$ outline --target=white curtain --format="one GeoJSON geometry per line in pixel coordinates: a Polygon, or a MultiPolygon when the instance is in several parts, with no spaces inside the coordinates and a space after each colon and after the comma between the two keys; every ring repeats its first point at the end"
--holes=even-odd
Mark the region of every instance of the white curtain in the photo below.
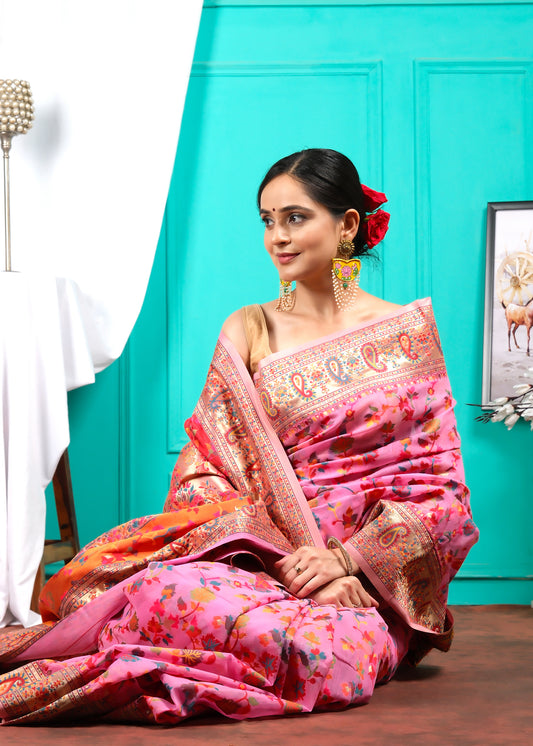
{"type": "Polygon", "coordinates": [[[28,134],[14,137],[11,155],[11,208],[13,269],[67,277],[77,282],[92,307],[96,328],[91,341],[96,371],[119,357],[142,304],[162,219],[173,163],[202,4],[199,0],[2,0],[0,20],[0,77],[26,79],[31,85],[35,102],[35,124],[28,134]]]}
{"type": "Polygon", "coordinates": [[[26,550],[43,542],[43,491],[67,442],[66,389],[89,383],[97,373],[120,355],[141,308],[158,239],[175,155],[181,118],[203,0],[0,0],[0,78],[28,80],[34,96],[35,123],[28,134],[14,137],[11,152],[11,206],[12,268],[20,273],[17,280],[0,274],[0,336],[0,415],[2,419],[0,450],[0,577],[0,626],[15,621],[30,624],[29,602],[37,552],[26,550]],[[16,398],[29,395],[22,383],[33,368],[31,410],[26,424],[21,424],[16,398]],[[30,350],[34,331],[45,317],[54,342],[47,343],[42,331],[34,349],[30,350]],[[8,504],[23,506],[27,521],[10,521],[8,504]],[[60,393],[57,386],[38,386],[38,381],[61,381],[60,393]],[[16,478],[31,470],[32,480],[16,478]],[[17,318],[25,319],[17,336],[17,318]],[[46,397],[53,388],[53,402],[46,397]],[[28,344],[20,346],[21,334],[28,344]]]}

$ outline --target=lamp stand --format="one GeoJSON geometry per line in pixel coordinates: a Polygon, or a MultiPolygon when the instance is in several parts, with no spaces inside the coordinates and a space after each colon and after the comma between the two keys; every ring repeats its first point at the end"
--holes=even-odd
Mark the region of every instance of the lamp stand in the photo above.
{"type": "Polygon", "coordinates": [[[1,145],[3,152],[3,165],[4,187],[4,208],[5,230],[5,272],[11,272],[11,237],[10,214],[10,189],[9,166],[9,154],[11,147],[12,135],[7,133],[0,133],[1,145]]]}

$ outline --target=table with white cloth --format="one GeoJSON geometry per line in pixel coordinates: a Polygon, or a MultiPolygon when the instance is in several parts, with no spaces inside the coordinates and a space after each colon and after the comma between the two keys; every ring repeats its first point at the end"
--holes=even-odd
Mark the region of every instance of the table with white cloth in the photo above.
{"type": "Polygon", "coordinates": [[[46,277],[16,272],[0,272],[0,414],[2,425],[0,433],[0,627],[16,623],[28,626],[39,621],[38,615],[29,610],[35,577],[42,557],[45,529],[45,489],[51,480],[59,460],[69,441],[67,390],[93,382],[95,377],[91,343],[92,318],[86,300],[74,281],[63,278],[46,277]]]}

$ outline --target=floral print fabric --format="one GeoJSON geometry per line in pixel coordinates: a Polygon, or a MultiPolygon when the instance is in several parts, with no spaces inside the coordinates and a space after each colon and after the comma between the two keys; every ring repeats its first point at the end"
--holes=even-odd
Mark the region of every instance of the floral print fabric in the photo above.
{"type": "Polygon", "coordinates": [[[389,679],[407,648],[408,635],[391,619],[393,635],[376,609],[339,609],[296,599],[270,578],[217,562],[193,562],[183,565],[154,563],[125,589],[126,603],[122,612],[102,626],[97,653],[63,662],[48,660],[30,664],[0,680],[0,693],[10,694],[10,716],[18,715],[18,723],[60,721],[75,715],[98,715],[113,721],[138,721],[171,724],[210,709],[236,719],[312,711],[317,709],[367,703],[377,682],[389,679]],[[44,680],[49,684],[46,688],[36,682],[44,680]]]}
{"type": "Polygon", "coordinates": [[[377,322],[372,322],[355,331],[330,336],[300,350],[273,354],[261,362],[256,379],[258,391],[323,536],[339,538],[385,600],[414,628],[443,633],[446,626],[446,602],[449,583],[479,535],[471,517],[450,386],[430,302],[423,299],[377,322]]]}
{"type": "MultiPolygon", "coordinates": [[[[429,303],[421,301],[381,321],[263,361],[256,379],[257,392],[239,371],[239,360],[219,344],[200,404],[186,427],[191,439],[177,463],[164,515],[136,520],[96,540],[50,582],[43,595],[51,629],[37,631],[39,659],[0,677],[0,715],[6,723],[37,723],[95,714],[112,720],[169,723],[210,710],[238,719],[366,703],[376,683],[390,678],[407,652],[416,660],[432,646],[449,646],[445,604],[448,584],[478,534],[471,520],[448,381],[429,303]],[[380,595],[380,609],[341,609],[295,598],[264,572],[250,572],[231,565],[231,557],[243,551],[258,557],[288,552],[316,533],[324,543],[330,535],[340,538],[380,595]],[[76,657],[43,659],[42,651],[61,644],[62,619],[81,634],[88,618],[99,634],[76,657]],[[117,608],[96,618],[99,600],[122,593],[117,608]]],[[[15,647],[18,661],[32,659],[32,644],[15,647]]]]}

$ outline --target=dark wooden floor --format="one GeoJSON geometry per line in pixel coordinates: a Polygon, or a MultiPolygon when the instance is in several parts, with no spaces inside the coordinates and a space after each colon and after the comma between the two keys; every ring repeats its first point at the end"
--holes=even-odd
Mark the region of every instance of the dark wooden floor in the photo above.
{"type": "Polygon", "coordinates": [[[446,654],[432,652],[417,669],[403,670],[393,681],[377,689],[369,705],[340,712],[319,713],[289,718],[254,720],[239,722],[212,718],[190,721],[173,729],[148,726],[105,725],[42,727],[5,727],[0,729],[0,744],[22,744],[34,746],[41,744],[108,746],[174,745],[245,746],[341,746],[436,744],[441,746],[483,744],[533,746],[533,609],[523,606],[480,606],[476,607],[455,607],[456,633],[452,650],[446,654]]]}

